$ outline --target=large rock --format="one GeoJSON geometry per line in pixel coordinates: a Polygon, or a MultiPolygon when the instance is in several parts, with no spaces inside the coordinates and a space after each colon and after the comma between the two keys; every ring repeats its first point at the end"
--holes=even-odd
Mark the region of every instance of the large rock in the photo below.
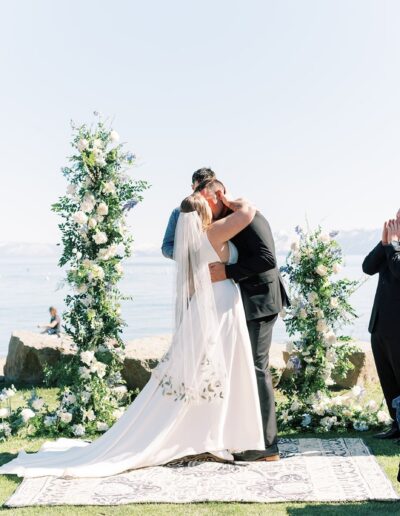
{"type": "MultiPolygon", "coordinates": [[[[334,381],[336,386],[343,389],[349,389],[356,385],[365,385],[379,382],[379,380],[370,344],[366,342],[360,341],[353,343],[360,348],[360,351],[353,353],[349,358],[354,367],[347,375],[344,379],[336,375],[331,375],[334,381]]],[[[286,351],[283,351],[284,362],[287,363],[290,354],[286,351]]],[[[287,369],[286,370],[283,375],[289,375],[293,373],[287,369]]]]}
{"type": "Polygon", "coordinates": [[[53,365],[60,359],[61,355],[71,353],[69,338],[63,337],[52,336],[25,331],[14,331],[10,340],[6,362],[4,366],[4,376],[6,381],[24,384],[37,385],[42,384],[44,373],[43,369],[46,364],[53,365]]]}
{"type": "Polygon", "coordinates": [[[142,389],[150,378],[151,371],[158,363],[169,347],[171,340],[171,336],[153,336],[127,342],[125,350],[126,354],[122,371],[122,375],[126,382],[129,389],[142,389]]]}

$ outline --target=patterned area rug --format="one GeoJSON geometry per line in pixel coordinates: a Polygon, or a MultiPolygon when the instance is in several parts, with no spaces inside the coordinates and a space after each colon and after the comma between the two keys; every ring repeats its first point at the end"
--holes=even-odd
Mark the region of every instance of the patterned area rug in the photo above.
{"type": "Polygon", "coordinates": [[[166,466],[147,468],[105,478],[72,479],[51,477],[25,479],[16,491],[6,503],[7,507],[16,507],[40,505],[119,505],[132,503],[155,502],[181,503],[213,501],[236,502],[261,502],[265,503],[303,501],[335,502],[373,500],[398,500],[397,495],[392,485],[361,439],[304,439],[281,439],[280,446],[282,461],[276,462],[226,464],[207,461],[178,461],[166,466]]]}

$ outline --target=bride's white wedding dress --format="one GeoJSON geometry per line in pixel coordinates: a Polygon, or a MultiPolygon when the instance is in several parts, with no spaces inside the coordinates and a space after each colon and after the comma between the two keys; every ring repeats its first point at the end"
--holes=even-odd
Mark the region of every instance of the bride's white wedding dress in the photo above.
{"type": "MultiPolygon", "coordinates": [[[[181,457],[208,452],[227,458],[232,458],[229,452],[250,449],[264,449],[264,444],[258,394],[249,338],[239,289],[233,281],[225,280],[212,285],[217,313],[218,331],[217,345],[221,348],[225,364],[224,394],[213,401],[198,403],[166,395],[158,375],[153,373],[151,379],[120,419],[104,434],[92,443],[76,439],[62,439],[44,444],[39,452],[30,455],[23,451],[14,459],[0,468],[0,474],[14,474],[24,477],[50,476],[83,477],[101,477],[114,475],[132,469],[160,465],[181,457]]],[[[201,236],[201,259],[210,262],[221,261],[204,232],[201,236]]],[[[234,263],[238,260],[237,248],[229,242],[230,255],[229,263],[234,263]]]]}

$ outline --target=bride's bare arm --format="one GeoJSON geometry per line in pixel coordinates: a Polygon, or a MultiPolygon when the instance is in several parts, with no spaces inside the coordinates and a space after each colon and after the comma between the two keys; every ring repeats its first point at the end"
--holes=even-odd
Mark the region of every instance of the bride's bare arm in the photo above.
{"type": "Polygon", "coordinates": [[[244,199],[229,200],[222,192],[218,192],[219,198],[233,213],[220,220],[213,222],[207,231],[208,237],[212,245],[217,245],[221,243],[226,242],[236,235],[251,223],[256,213],[256,208],[244,199]]]}

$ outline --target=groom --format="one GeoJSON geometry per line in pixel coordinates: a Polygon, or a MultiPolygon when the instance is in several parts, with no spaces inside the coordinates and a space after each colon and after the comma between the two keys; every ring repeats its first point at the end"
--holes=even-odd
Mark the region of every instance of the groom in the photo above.
{"type": "MultiPolygon", "coordinates": [[[[234,455],[236,460],[249,461],[268,461],[279,460],[279,451],[277,443],[277,431],[274,394],[271,374],[269,368],[269,353],[271,345],[273,327],[282,308],[290,303],[277,266],[274,241],[269,223],[258,210],[253,222],[232,239],[238,250],[239,256],[238,263],[229,265],[218,263],[209,264],[213,283],[230,278],[239,284],[241,291],[252,348],[262,417],[265,446],[265,451],[250,450],[234,455]]],[[[225,192],[224,185],[216,179],[202,182],[195,190],[201,193],[208,201],[215,220],[224,217],[230,213],[220,199],[219,192],[225,192]]]]}

